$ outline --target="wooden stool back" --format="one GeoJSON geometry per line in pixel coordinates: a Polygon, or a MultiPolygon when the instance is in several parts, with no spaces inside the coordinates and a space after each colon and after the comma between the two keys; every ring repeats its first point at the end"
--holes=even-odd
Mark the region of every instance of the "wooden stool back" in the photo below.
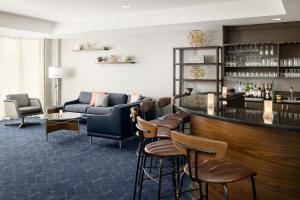
{"type": "Polygon", "coordinates": [[[200,171],[199,166],[201,169],[201,163],[206,160],[219,159],[223,159],[226,153],[227,149],[227,143],[225,142],[199,137],[188,135],[175,131],[171,131],[171,137],[176,149],[182,154],[187,156],[188,167],[189,175],[192,181],[199,181],[198,179],[200,171]]]}
{"type": "Polygon", "coordinates": [[[145,113],[151,111],[153,109],[154,105],[154,101],[152,100],[144,100],[146,101],[142,101],[140,104],[140,107],[141,111],[145,113]]]}
{"type": "Polygon", "coordinates": [[[215,140],[210,139],[196,136],[188,135],[176,131],[172,131],[171,134],[172,139],[173,143],[177,149],[179,151],[183,154],[187,156],[188,156],[188,151],[191,157],[194,153],[200,154],[195,157],[200,156],[201,161],[202,160],[223,159],[225,155],[227,150],[227,146],[228,146],[226,142],[215,140]]]}
{"type": "Polygon", "coordinates": [[[165,107],[171,104],[171,102],[172,98],[170,97],[163,97],[159,99],[158,100],[158,108],[159,106],[161,116],[165,115],[164,114],[164,107],[165,107]]]}
{"type": "Polygon", "coordinates": [[[157,137],[157,126],[152,124],[138,116],[137,119],[137,127],[140,133],[143,138],[153,138],[157,137]]]}

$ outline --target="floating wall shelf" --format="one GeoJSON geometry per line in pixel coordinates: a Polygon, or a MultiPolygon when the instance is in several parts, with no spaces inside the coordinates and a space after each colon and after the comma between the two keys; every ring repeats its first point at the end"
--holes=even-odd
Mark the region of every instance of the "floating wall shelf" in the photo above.
{"type": "Polygon", "coordinates": [[[72,50],[72,52],[78,52],[93,51],[107,51],[111,49],[107,47],[103,47],[105,48],[102,48],[88,49],[76,50],[72,50]]]}
{"type": "Polygon", "coordinates": [[[137,62],[97,62],[94,64],[134,64],[137,62]]]}

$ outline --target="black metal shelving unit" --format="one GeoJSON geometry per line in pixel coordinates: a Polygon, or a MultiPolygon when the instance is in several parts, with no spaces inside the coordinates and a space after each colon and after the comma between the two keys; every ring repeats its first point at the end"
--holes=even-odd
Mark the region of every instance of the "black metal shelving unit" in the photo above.
{"type": "MultiPolygon", "coordinates": [[[[178,95],[182,95],[184,92],[184,83],[187,82],[215,82],[216,88],[213,92],[217,93],[215,94],[220,94],[223,83],[223,76],[224,78],[222,60],[221,62],[222,47],[218,46],[207,46],[203,47],[178,47],[173,49],[173,96],[178,95]],[[212,79],[211,78],[207,79],[197,79],[185,78],[184,75],[184,67],[187,66],[197,66],[195,65],[200,65],[204,66],[215,67],[216,73],[216,77],[212,79]],[[202,62],[185,62],[185,60],[184,55],[185,51],[195,51],[196,53],[201,52],[202,52],[201,55],[209,56],[213,56],[215,61],[215,62],[202,62]],[[202,51],[208,51],[209,50],[215,53],[207,53],[202,51]],[[178,69],[179,73],[179,77],[176,77],[177,71],[178,69]],[[180,83],[179,84],[177,89],[176,83],[180,83]],[[221,72],[221,76],[220,78],[220,74],[221,72]]],[[[208,91],[211,92],[213,91],[208,91]]]]}

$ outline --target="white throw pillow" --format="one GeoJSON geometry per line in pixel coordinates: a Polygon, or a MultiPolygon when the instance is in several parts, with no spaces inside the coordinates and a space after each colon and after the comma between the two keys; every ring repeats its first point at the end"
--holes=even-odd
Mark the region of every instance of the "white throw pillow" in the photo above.
{"type": "Polygon", "coordinates": [[[109,94],[96,94],[95,106],[98,107],[107,107],[108,105],[109,94]]]}

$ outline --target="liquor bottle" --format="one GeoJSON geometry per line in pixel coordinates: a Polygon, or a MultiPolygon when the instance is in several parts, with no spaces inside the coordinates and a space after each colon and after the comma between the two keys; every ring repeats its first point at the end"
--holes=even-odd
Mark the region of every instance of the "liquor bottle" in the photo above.
{"type": "Polygon", "coordinates": [[[247,84],[243,83],[242,90],[243,93],[245,93],[246,89],[246,85],[247,84]]]}
{"type": "Polygon", "coordinates": [[[242,82],[240,80],[238,88],[238,92],[242,92],[243,88],[242,90],[242,82]]]}
{"type": "Polygon", "coordinates": [[[265,99],[268,100],[270,99],[270,91],[268,87],[268,83],[266,86],[266,87],[265,91],[266,89],[265,99]]]}
{"type": "Polygon", "coordinates": [[[235,87],[235,91],[237,94],[238,90],[238,81],[236,81],[235,87]]]}
{"type": "Polygon", "coordinates": [[[260,85],[261,84],[258,84],[257,97],[260,98],[262,97],[262,91],[260,85]]]}
{"type": "Polygon", "coordinates": [[[253,98],[253,86],[251,82],[250,85],[249,94],[250,98],[253,98]]]}
{"type": "Polygon", "coordinates": [[[261,96],[264,100],[265,98],[265,84],[263,84],[261,92],[261,96]]]}
{"type": "Polygon", "coordinates": [[[246,95],[245,93],[246,97],[248,97],[249,99],[250,95],[250,87],[248,82],[245,87],[245,91],[246,95]]]}
{"type": "Polygon", "coordinates": [[[273,92],[272,83],[270,86],[269,92],[270,92],[269,96],[270,94],[270,100],[273,100],[273,92]]]}
{"type": "Polygon", "coordinates": [[[258,94],[258,92],[256,86],[257,85],[254,85],[253,92],[253,97],[256,98],[257,98],[258,94]]]}

